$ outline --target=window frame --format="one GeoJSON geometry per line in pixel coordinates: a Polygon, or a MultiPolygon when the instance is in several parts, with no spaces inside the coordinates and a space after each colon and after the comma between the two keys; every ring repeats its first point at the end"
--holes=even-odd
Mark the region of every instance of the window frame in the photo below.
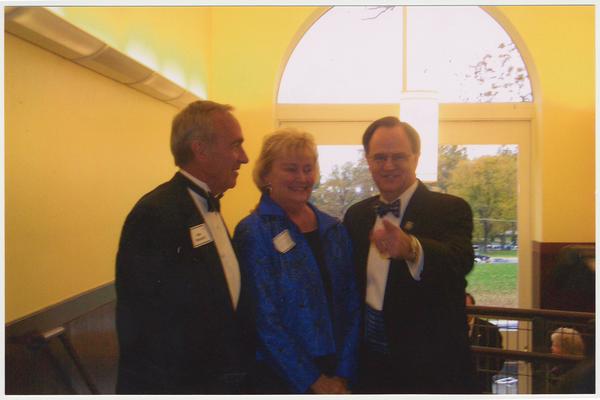
{"type": "MultiPolygon", "coordinates": [[[[519,307],[531,308],[535,307],[539,293],[539,285],[534,278],[539,276],[538,272],[533,270],[532,255],[532,246],[531,167],[532,163],[531,144],[533,133],[535,110],[533,103],[483,103],[479,104],[467,103],[461,104],[440,104],[439,121],[439,144],[518,144],[518,192],[517,210],[519,261],[517,289],[519,307]],[[486,134],[480,134],[484,127],[486,134]]],[[[311,132],[314,136],[318,145],[329,145],[360,144],[364,130],[372,121],[386,115],[399,115],[399,104],[277,104],[275,108],[275,127],[291,126],[311,132]]]]}

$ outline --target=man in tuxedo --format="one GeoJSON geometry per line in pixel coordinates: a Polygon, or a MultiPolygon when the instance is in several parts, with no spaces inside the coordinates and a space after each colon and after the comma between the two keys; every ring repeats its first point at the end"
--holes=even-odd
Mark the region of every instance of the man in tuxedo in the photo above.
{"type": "Polygon", "coordinates": [[[117,393],[176,394],[210,394],[239,393],[243,391],[245,367],[244,325],[240,320],[245,304],[245,295],[241,290],[239,266],[220,212],[219,197],[227,190],[235,186],[239,167],[249,161],[242,146],[243,136],[239,123],[231,113],[233,107],[209,101],[197,101],[190,104],[173,119],[171,134],[171,150],[179,170],[171,180],[160,185],[139,200],[127,217],[122,232],[116,263],[117,329],[120,351],[117,393]]]}
{"type": "Polygon", "coordinates": [[[360,286],[365,300],[364,334],[359,365],[359,393],[470,393],[475,391],[475,373],[470,356],[464,300],[466,283],[465,276],[473,267],[473,253],[471,239],[473,226],[471,209],[465,201],[457,197],[430,191],[415,176],[420,153],[420,138],[414,128],[394,117],[385,117],[373,122],[363,134],[363,144],[370,172],[381,194],[352,205],[345,215],[344,221],[354,244],[360,286]]]}

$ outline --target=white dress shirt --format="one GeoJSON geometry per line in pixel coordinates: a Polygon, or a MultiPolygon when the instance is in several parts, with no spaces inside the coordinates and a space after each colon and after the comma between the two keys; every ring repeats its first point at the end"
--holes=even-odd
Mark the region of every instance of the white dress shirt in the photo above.
{"type": "MultiPolygon", "coordinates": [[[[383,306],[385,291],[389,271],[390,261],[387,255],[382,255],[373,243],[371,243],[368,256],[367,264],[366,303],[375,310],[381,311],[383,306]]],[[[396,225],[399,226],[407,206],[411,199],[418,185],[418,180],[399,196],[400,202],[400,214],[398,219],[390,213],[386,214],[382,217],[377,216],[374,229],[383,229],[383,224],[382,219],[386,219],[396,225]]],[[[419,248],[417,257],[413,262],[406,260],[409,270],[413,278],[419,282],[424,263],[424,256],[420,242],[417,239],[417,244],[419,248]]],[[[381,197],[380,197],[381,202],[386,202],[381,197]]]]}
{"type": "MultiPolygon", "coordinates": [[[[220,213],[216,211],[209,212],[206,199],[190,189],[187,189],[189,193],[196,205],[204,220],[208,230],[212,236],[216,246],[223,268],[234,310],[237,306],[240,293],[240,271],[238,262],[231,244],[231,241],[225,225],[220,213]]],[[[184,170],[180,170],[180,173],[189,179],[208,193],[210,189],[207,184],[196,178],[184,170]]]]}

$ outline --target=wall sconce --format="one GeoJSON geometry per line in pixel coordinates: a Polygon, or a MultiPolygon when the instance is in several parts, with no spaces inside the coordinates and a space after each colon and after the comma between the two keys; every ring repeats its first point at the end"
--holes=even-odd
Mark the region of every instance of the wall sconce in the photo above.
{"type": "Polygon", "coordinates": [[[128,56],[109,46],[95,37],[68,22],[44,7],[5,7],[5,30],[40,47],[52,52],[148,95],[181,109],[191,102],[199,100],[197,96],[174,83],[163,76],[128,56]]]}
{"type": "Polygon", "coordinates": [[[415,128],[420,135],[421,143],[421,154],[416,172],[419,179],[426,182],[433,182],[437,181],[438,160],[439,112],[439,101],[436,92],[426,91],[416,91],[414,92],[404,92],[400,102],[400,120],[407,122],[415,128]]]}

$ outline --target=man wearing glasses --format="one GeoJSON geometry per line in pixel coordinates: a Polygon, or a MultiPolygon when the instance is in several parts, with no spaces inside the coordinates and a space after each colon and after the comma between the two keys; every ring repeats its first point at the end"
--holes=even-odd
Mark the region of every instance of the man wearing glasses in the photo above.
{"type": "Polygon", "coordinates": [[[354,244],[360,283],[365,300],[365,321],[359,368],[359,393],[473,393],[475,385],[474,370],[470,355],[464,300],[466,283],[465,276],[473,267],[473,253],[471,241],[473,222],[470,206],[463,200],[454,196],[429,191],[415,176],[420,153],[420,137],[412,126],[393,117],[385,117],[373,122],[363,134],[363,144],[369,168],[380,194],[356,204],[347,211],[344,220],[354,244]]]}

